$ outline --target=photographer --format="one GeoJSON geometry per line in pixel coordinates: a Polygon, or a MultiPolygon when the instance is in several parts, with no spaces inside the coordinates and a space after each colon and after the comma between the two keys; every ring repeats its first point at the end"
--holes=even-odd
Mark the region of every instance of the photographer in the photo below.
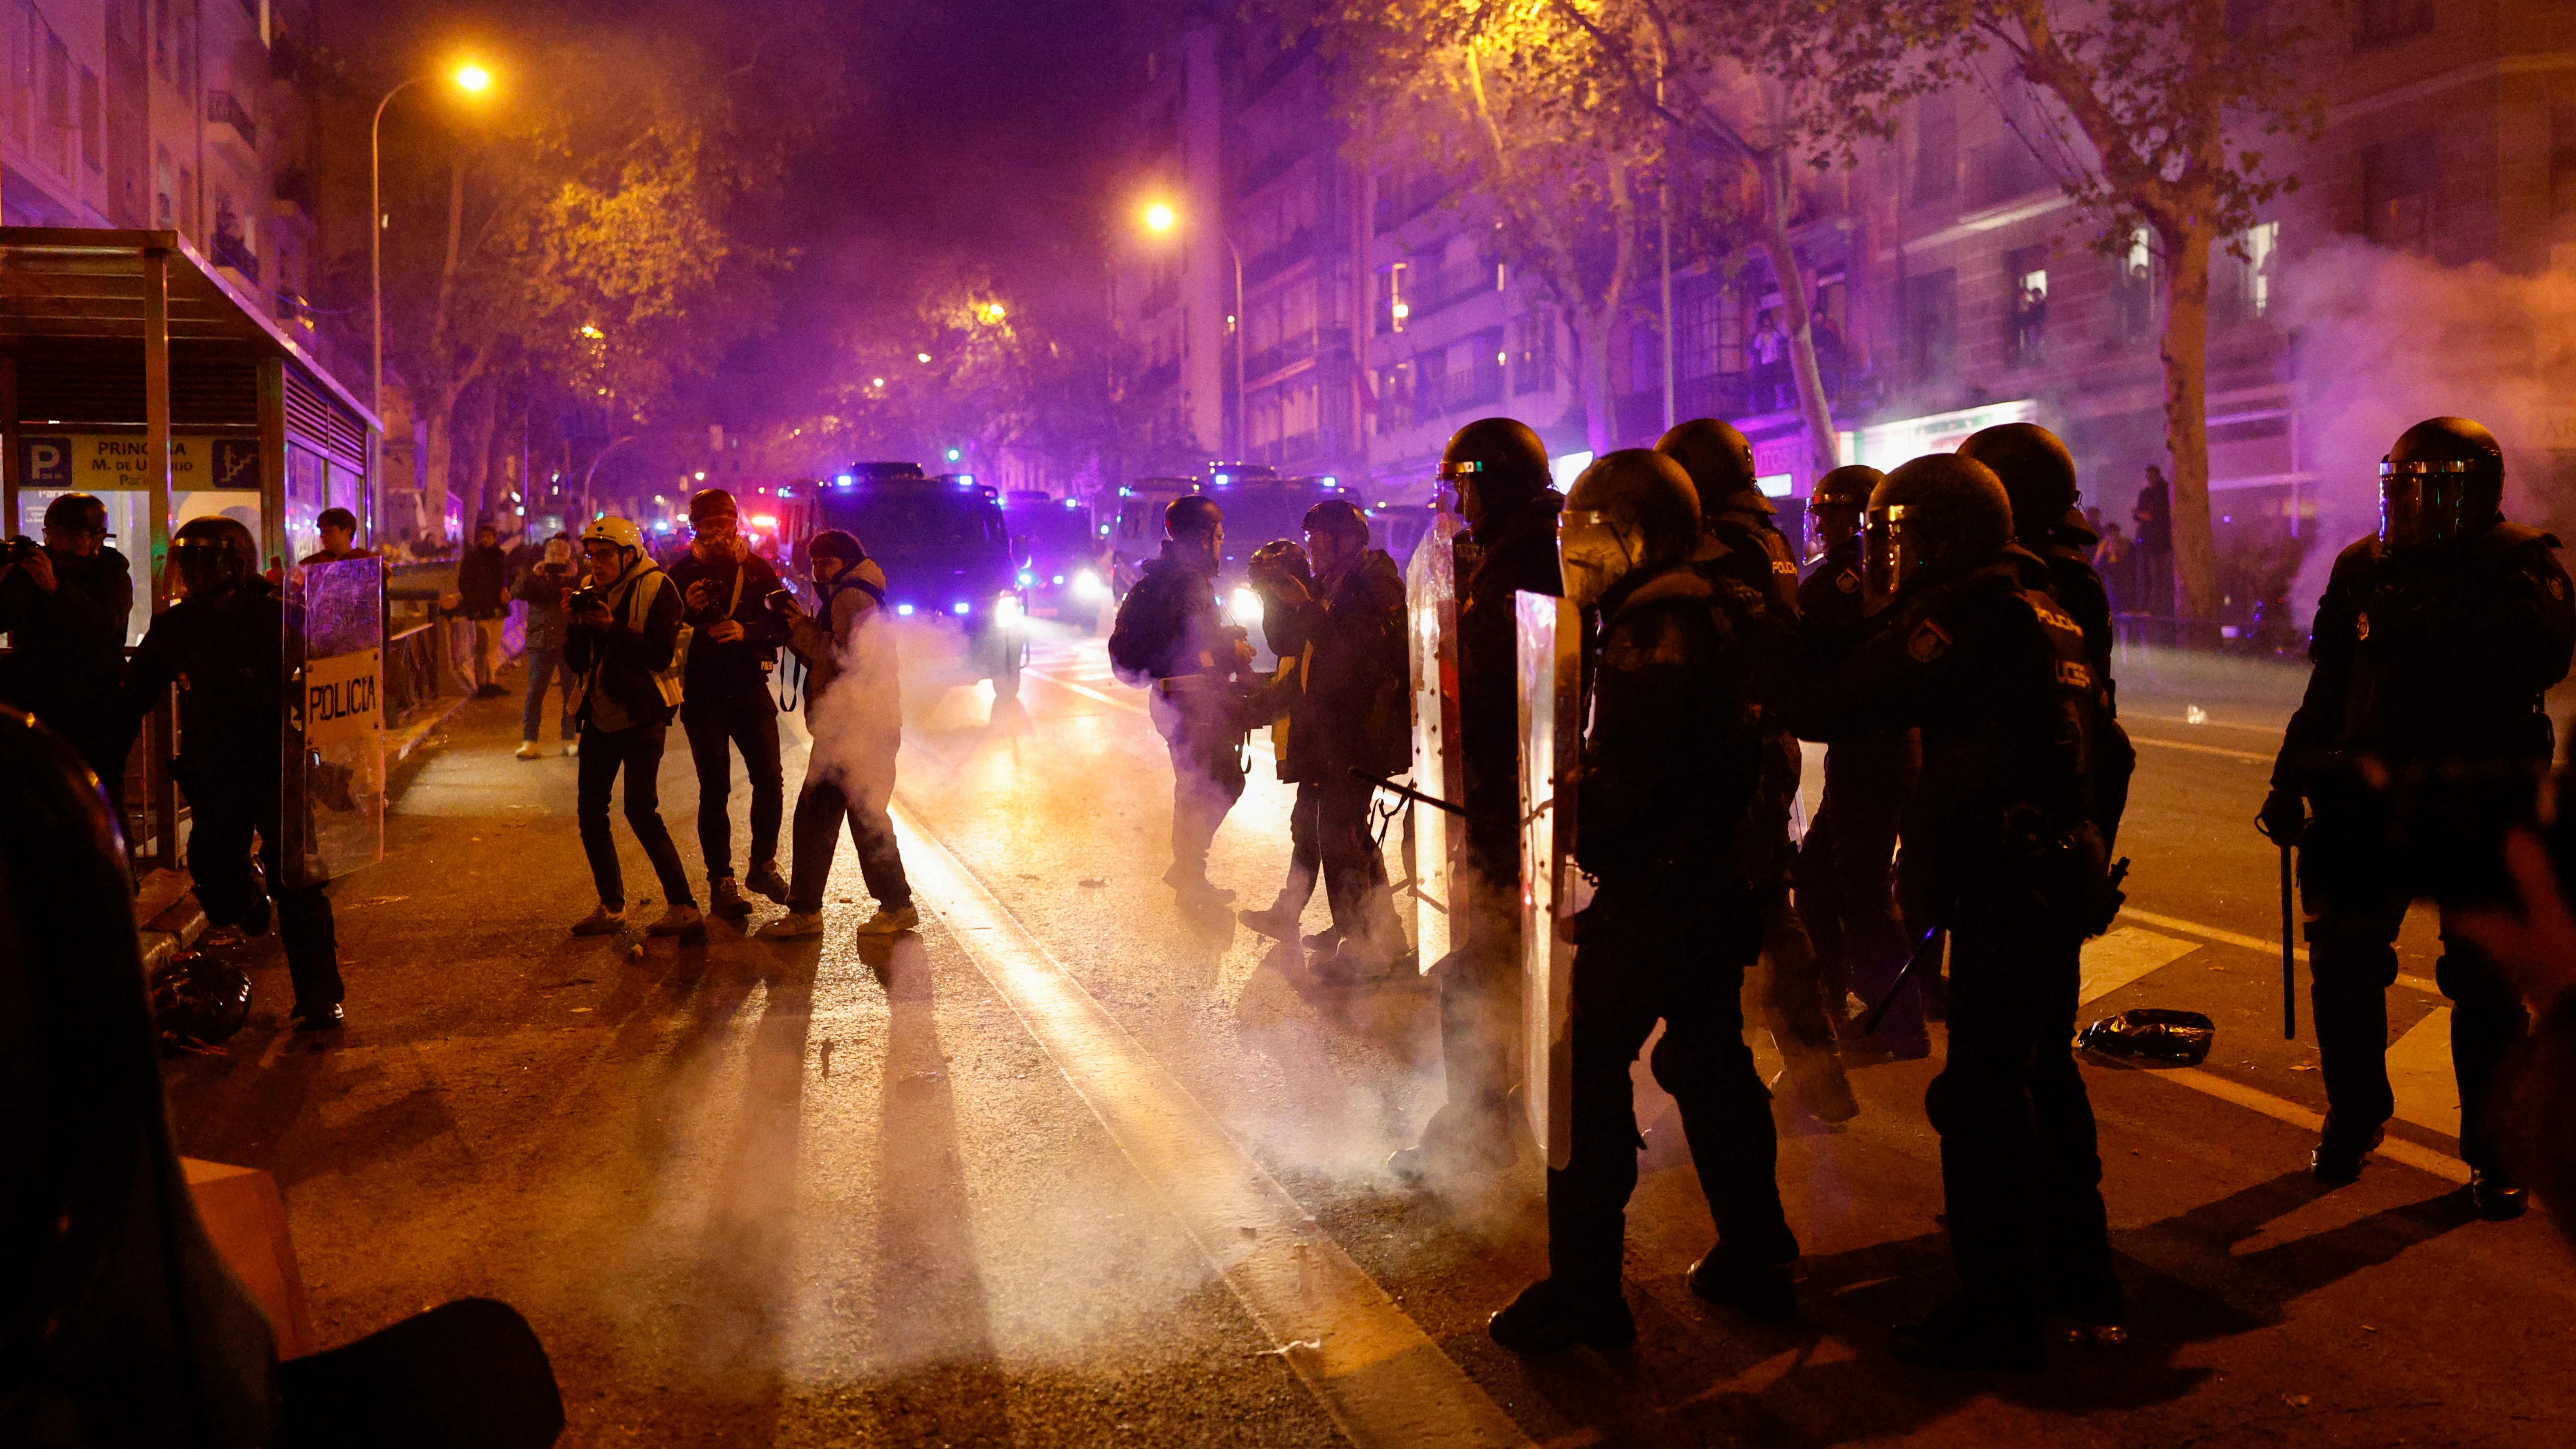
{"type": "Polygon", "coordinates": [[[1291,859],[1282,888],[1266,910],[1243,910],[1237,914],[1245,928],[1289,945],[1299,944],[1302,917],[1322,870],[1316,818],[1323,785],[1290,748],[1311,727],[1307,681],[1313,645],[1283,590],[1293,581],[1302,600],[1314,585],[1310,562],[1302,545],[1283,539],[1261,544],[1247,561],[1250,584],[1263,603],[1262,626],[1266,644],[1279,661],[1274,677],[1247,702],[1250,717],[1274,719],[1274,754],[1280,780],[1296,785],[1290,820],[1291,859]]]}
{"type": "Polygon", "coordinates": [[[12,653],[0,663],[0,700],[34,715],[72,744],[100,781],[121,821],[126,737],[116,721],[114,705],[134,591],[130,567],[121,552],[105,546],[107,514],[102,500],[85,493],[67,493],[53,499],[44,513],[42,545],[14,538],[0,562],[0,631],[10,634],[12,653]]]}
{"type": "Polygon", "coordinates": [[[1246,783],[1240,752],[1244,733],[1234,679],[1251,664],[1252,650],[1241,629],[1225,624],[1216,601],[1214,583],[1222,553],[1223,514],[1213,499],[1193,494],[1174,499],[1165,509],[1166,541],[1121,603],[1108,647],[1109,659],[1122,678],[1150,685],[1149,714],[1166,741],[1174,769],[1173,861],[1164,878],[1185,908],[1222,906],[1235,894],[1206,878],[1206,858],[1216,832],[1246,783]]]}
{"type": "Polygon", "coordinates": [[[459,564],[453,614],[472,622],[475,630],[471,662],[471,681],[475,698],[496,697],[506,692],[496,681],[502,647],[502,629],[506,614],[507,559],[498,544],[499,532],[490,523],[479,526],[474,547],[466,551],[459,564]]]}
{"type": "MultiPolygon", "coordinates": [[[[2554,537],[2502,517],[2503,455],[2491,432],[2467,418],[2440,417],[2407,429],[2382,461],[2382,528],[2337,556],[2311,635],[2312,678],[2285,735],[2258,827],[2284,850],[2295,847],[2312,967],[2312,1010],[2329,1110],[2310,1171],[2330,1186],[2355,1181],[2395,1107],[2387,1069],[2386,991],[2399,971],[2393,943],[2412,899],[2425,892],[2399,851],[2390,782],[2404,792],[2418,783],[2544,771],[2554,748],[2543,695],[2568,673],[2576,621],[2554,537]]],[[[2491,1120],[2493,1077],[2528,1028],[2523,1006],[2486,952],[2454,933],[2447,912],[2436,981],[2452,1003],[2452,1055],[2462,1106],[2461,1158],[2471,1167],[2470,1200],[2483,1217],[2518,1217],[2527,1203],[2491,1120]]]]}
{"type": "Polygon", "coordinates": [[[295,994],[291,1015],[299,1031],[337,1028],[344,1021],[333,912],[323,884],[285,885],[283,719],[285,603],[257,568],[258,551],[247,528],[228,517],[203,517],[183,525],[172,539],[169,558],[185,597],[156,618],[125,673],[118,722],[128,741],[145,716],[184,678],[178,713],[183,752],[171,768],[193,814],[186,862],[207,920],[256,936],[266,932],[274,911],[295,994]]]}
{"type": "Polygon", "coordinates": [[[571,598],[564,662],[579,682],[578,807],[582,844],[592,866],[600,907],[571,928],[574,935],[608,935],[622,930],[626,898],[608,813],[610,793],[621,771],[625,772],[624,815],[653,865],[669,905],[647,929],[647,935],[703,935],[703,920],[672,837],[658,813],[658,774],[674,709],[669,679],[682,615],[680,592],[646,552],[641,531],[631,520],[606,516],[587,526],[582,541],[589,582],[571,598]]]}
{"type": "Polygon", "coordinates": [[[1284,629],[1309,645],[1304,708],[1291,729],[1284,765],[1317,784],[1315,827],[1335,938],[1334,954],[1312,963],[1315,973],[1349,980],[1380,976],[1392,969],[1405,950],[1368,822],[1374,787],[1352,771],[1383,777],[1410,769],[1409,662],[1405,653],[1405,587],[1389,555],[1369,546],[1369,523],[1355,504],[1331,498],[1313,506],[1303,519],[1316,581],[1312,591],[1292,576],[1278,582],[1284,629]]]}
{"type": "Polygon", "coordinates": [[[562,714],[559,730],[561,754],[571,756],[577,751],[576,680],[562,665],[568,618],[567,601],[579,583],[570,535],[559,532],[546,541],[540,561],[520,582],[514,593],[525,605],[525,650],[528,668],[522,742],[515,757],[526,761],[542,757],[538,742],[545,698],[562,670],[562,714]]]}
{"type": "Polygon", "coordinates": [[[742,754],[751,792],[750,889],[784,905],[790,892],[775,858],[783,810],[783,790],[776,708],[767,676],[777,648],[789,641],[786,617],[764,606],[783,586],[772,564],[751,552],[738,532],[738,510],[732,495],[719,487],[699,490],[690,501],[693,541],[669,574],[683,596],[685,621],[695,630],[685,667],[685,692],[680,714],[698,780],[697,832],[710,887],[709,910],[720,916],[747,916],[751,908],[734,876],[730,852],[730,748],[742,754]]]}
{"type": "Polygon", "coordinates": [[[887,809],[893,788],[901,733],[901,709],[895,639],[883,614],[885,578],[854,535],[834,528],[816,533],[805,548],[821,613],[811,617],[783,590],[775,598],[789,629],[789,645],[809,665],[804,707],[813,743],[794,818],[794,872],[787,914],[758,933],[768,939],[811,937],[822,931],[821,906],[843,820],[847,821],[865,882],[879,909],[856,929],[860,936],[891,935],[918,927],[918,918],[887,809]]]}

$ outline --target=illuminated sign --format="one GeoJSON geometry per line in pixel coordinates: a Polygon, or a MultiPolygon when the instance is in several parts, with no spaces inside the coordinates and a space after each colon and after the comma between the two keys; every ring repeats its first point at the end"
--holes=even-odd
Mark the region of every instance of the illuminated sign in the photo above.
{"type": "MultiPolygon", "coordinates": [[[[138,434],[28,434],[21,437],[22,487],[93,492],[147,490],[146,439],[138,434]]],[[[171,488],[175,491],[218,489],[257,492],[259,485],[259,445],[256,439],[173,434],[170,439],[171,488]]]]}
{"type": "Polygon", "coordinates": [[[1969,435],[1986,428],[2011,423],[2036,423],[2037,407],[2035,400],[2026,399],[1890,422],[1842,434],[1844,462],[1890,470],[1914,458],[1937,452],[1950,452],[1969,435]]]}

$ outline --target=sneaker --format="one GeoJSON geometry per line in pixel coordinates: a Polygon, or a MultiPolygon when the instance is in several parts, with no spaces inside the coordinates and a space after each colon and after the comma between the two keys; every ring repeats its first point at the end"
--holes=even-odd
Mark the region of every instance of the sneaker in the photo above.
{"type": "Polygon", "coordinates": [[[1496,1343],[1519,1354],[1555,1352],[1581,1345],[1607,1350],[1626,1349],[1637,1337],[1633,1317],[1619,1288],[1577,1292],[1551,1277],[1531,1284],[1510,1304],[1490,1317],[1487,1331],[1496,1343]]]}
{"type": "Polygon", "coordinates": [[[571,927],[571,933],[576,936],[599,936],[616,934],[624,928],[625,918],[622,908],[611,909],[603,904],[571,927]]]}
{"type": "Polygon", "coordinates": [[[578,738],[566,740],[562,743],[560,752],[563,757],[577,757],[579,753],[578,738]]]}
{"type": "Polygon", "coordinates": [[[874,915],[856,927],[857,934],[864,936],[889,936],[918,929],[919,920],[918,912],[914,906],[908,904],[898,907],[880,907],[874,915]]]}
{"type": "Polygon", "coordinates": [[[778,905],[790,905],[790,888],[775,859],[770,857],[754,864],[744,882],[745,889],[765,897],[778,905]]]}
{"type": "Polygon", "coordinates": [[[824,929],[824,921],[821,912],[791,912],[762,926],[754,934],[764,940],[779,940],[809,938],[821,935],[824,929]]]}
{"type": "Polygon", "coordinates": [[[703,930],[704,918],[699,908],[692,904],[672,904],[658,918],[646,928],[646,934],[652,936],[675,936],[703,930]]]}
{"type": "Polygon", "coordinates": [[[1733,1308],[1765,1322],[1786,1323],[1797,1317],[1797,1305],[1791,1264],[1784,1263],[1754,1266],[1726,1258],[1720,1249],[1713,1248],[1691,1267],[1686,1278],[1692,1293],[1708,1303],[1733,1308]]]}
{"type": "Polygon", "coordinates": [[[747,918],[752,910],[751,904],[745,897],[739,883],[731,875],[710,880],[710,902],[706,909],[707,913],[720,917],[742,916],[747,918]]]}
{"type": "Polygon", "coordinates": [[[536,741],[532,739],[523,742],[515,752],[515,758],[522,760],[534,760],[542,757],[542,753],[536,741]]]}

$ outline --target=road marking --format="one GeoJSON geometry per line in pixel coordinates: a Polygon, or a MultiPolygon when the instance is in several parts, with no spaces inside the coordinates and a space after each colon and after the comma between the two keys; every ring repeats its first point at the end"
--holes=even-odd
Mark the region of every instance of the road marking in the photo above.
{"type": "MultiPolygon", "coordinates": [[[[1024,675],[1134,715],[1149,716],[1148,708],[1130,700],[1122,699],[1034,667],[1024,667],[1024,675]]],[[[1258,754],[1274,754],[1275,750],[1265,729],[1252,732],[1246,747],[1258,754]]]]}
{"type": "MultiPolygon", "coordinates": [[[[2170,1081],[2311,1132],[2322,1132],[2323,1115],[2267,1093],[2198,1068],[2153,1069],[2149,1074],[2160,1080],[2170,1081]]],[[[2377,1154],[2427,1174],[2459,1184],[2468,1183],[2470,1171],[2466,1164],[2454,1157],[2392,1135],[2376,1149],[2377,1154]]]]}
{"type": "Polygon", "coordinates": [[[1108,1013],[898,799],[892,810],[915,888],[948,925],[964,952],[1008,1004],[1268,1337],[1352,1443],[1361,1446],[1527,1446],[1530,1439],[1108,1013]]]}
{"type": "MultiPolygon", "coordinates": [[[[2279,939],[2257,937],[2124,906],[2119,914],[2147,925],[2257,952],[2277,961],[2280,948],[2279,939]]],[[[2428,994],[2441,995],[2441,990],[2436,981],[2402,971],[2396,978],[2397,983],[2428,994]]],[[[2308,962],[2309,952],[2305,945],[2294,946],[2294,960],[2308,962]]]]}
{"type": "Polygon", "coordinates": [[[2129,737],[2134,744],[2212,755],[2251,764],[2270,764],[2275,759],[2273,755],[2218,746],[2192,743],[2133,733],[2129,737]]]}
{"type": "Polygon", "coordinates": [[[2201,947],[2198,943],[2123,925],[2083,944],[2080,1004],[2089,1004],[2201,947]]]}
{"type": "Polygon", "coordinates": [[[2450,1048],[2452,1008],[2446,1005],[2435,1009],[2388,1048],[2384,1059],[2395,1101],[2395,1117],[2457,1138],[2461,1137],[2462,1111],[2450,1048]]]}

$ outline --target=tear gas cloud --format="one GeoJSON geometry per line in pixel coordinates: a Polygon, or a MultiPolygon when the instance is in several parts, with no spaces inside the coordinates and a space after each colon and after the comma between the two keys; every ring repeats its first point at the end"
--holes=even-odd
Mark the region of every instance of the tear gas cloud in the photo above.
{"type": "Polygon", "coordinates": [[[2344,239],[2300,260],[2286,279],[2284,319],[2297,337],[2295,387],[2302,431],[2302,464],[2315,478],[2301,492],[2316,503],[2316,520],[2301,530],[2314,541],[2292,598],[2302,622],[2321,594],[2336,552],[2377,528],[2377,463],[2401,431],[2428,417],[2458,414],[2482,422],[2496,434],[2505,452],[2507,515],[2569,536],[2576,518],[2576,269],[2519,277],[2482,263],[2458,268],[2344,239]]]}

